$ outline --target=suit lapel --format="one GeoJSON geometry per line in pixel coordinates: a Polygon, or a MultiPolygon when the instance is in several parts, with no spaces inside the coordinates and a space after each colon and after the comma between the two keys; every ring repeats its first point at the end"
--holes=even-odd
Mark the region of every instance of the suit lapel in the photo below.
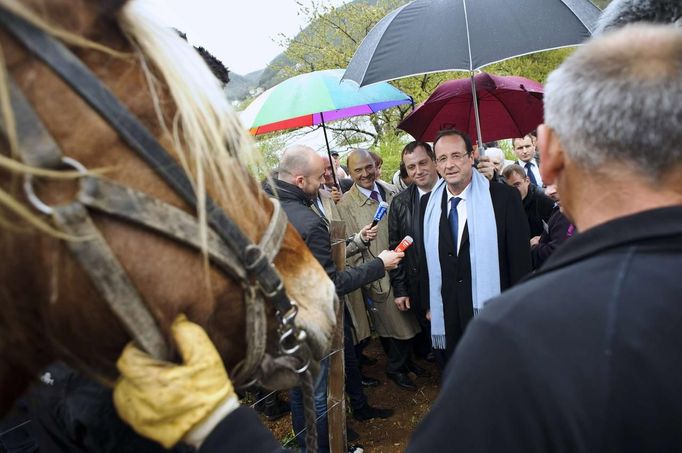
{"type": "MultiPolygon", "coordinates": [[[[420,197],[419,192],[414,184],[409,190],[413,190],[411,201],[412,201],[411,208],[411,229],[413,233],[413,240],[420,242],[422,237],[421,232],[421,214],[420,197]]],[[[415,252],[418,258],[420,256],[419,249],[418,247],[415,252]]]]}
{"type": "Polygon", "coordinates": [[[454,251],[454,242],[452,237],[452,233],[450,229],[450,224],[448,219],[447,202],[447,188],[443,193],[441,201],[441,217],[439,225],[440,231],[439,230],[440,239],[440,243],[444,245],[444,250],[446,250],[450,253],[454,251]]]}

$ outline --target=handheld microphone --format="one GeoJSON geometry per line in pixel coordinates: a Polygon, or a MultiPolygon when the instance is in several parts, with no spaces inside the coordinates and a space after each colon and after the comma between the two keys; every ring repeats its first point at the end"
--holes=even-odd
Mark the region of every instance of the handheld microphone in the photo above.
{"type": "Polygon", "coordinates": [[[413,239],[410,235],[406,236],[394,250],[396,252],[403,252],[413,244],[413,239]]]}
{"type": "Polygon", "coordinates": [[[376,212],[372,222],[370,228],[372,228],[377,225],[378,222],[384,217],[387,212],[389,206],[387,202],[383,201],[379,204],[379,205],[376,212]]]}

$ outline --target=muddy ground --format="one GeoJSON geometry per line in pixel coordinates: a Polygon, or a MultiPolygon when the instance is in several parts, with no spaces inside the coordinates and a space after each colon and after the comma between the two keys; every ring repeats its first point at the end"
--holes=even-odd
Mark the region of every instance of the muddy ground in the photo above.
{"type": "MultiPolygon", "coordinates": [[[[378,340],[372,340],[365,350],[365,354],[376,359],[378,363],[363,368],[363,374],[379,379],[382,383],[377,387],[365,389],[370,405],[383,408],[391,408],[395,411],[394,415],[387,419],[376,419],[360,423],[348,415],[348,425],[360,435],[360,439],[353,443],[362,445],[366,453],[388,453],[404,451],[411,433],[428,410],[437,395],[440,375],[435,364],[421,360],[417,360],[417,364],[429,372],[431,376],[418,378],[410,374],[419,389],[415,392],[408,391],[399,387],[392,381],[387,379],[385,372],[386,359],[378,340]]],[[[271,429],[277,438],[284,442],[292,438],[291,420],[289,415],[274,422],[269,422],[263,417],[264,423],[271,429]]],[[[288,446],[293,449],[293,444],[288,446]]]]}

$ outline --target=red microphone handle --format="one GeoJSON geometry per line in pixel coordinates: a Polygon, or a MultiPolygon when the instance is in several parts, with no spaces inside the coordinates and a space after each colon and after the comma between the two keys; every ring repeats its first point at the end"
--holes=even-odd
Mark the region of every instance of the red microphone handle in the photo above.
{"type": "Polygon", "coordinates": [[[403,252],[413,244],[413,239],[409,236],[410,235],[406,236],[394,250],[394,251],[399,252],[403,252]]]}

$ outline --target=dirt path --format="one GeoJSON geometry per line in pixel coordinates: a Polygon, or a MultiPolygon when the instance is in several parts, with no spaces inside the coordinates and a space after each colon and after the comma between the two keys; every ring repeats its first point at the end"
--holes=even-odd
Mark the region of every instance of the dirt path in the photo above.
{"type": "MultiPolygon", "coordinates": [[[[348,426],[360,434],[360,439],[353,443],[363,445],[365,453],[391,453],[404,451],[411,434],[438,394],[438,385],[440,374],[434,364],[423,361],[417,361],[418,365],[428,370],[431,376],[418,378],[411,374],[418,387],[416,392],[404,390],[388,379],[385,374],[385,367],[386,359],[378,340],[373,340],[365,350],[365,354],[378,360],[375,365],[364,367],[363,374],[379,379],[382,383],[377,387],[365,389],[370,405],[383,408],[392,408],[395,412],[393,416],[384,420],[376,419],[360,423],[348,415],[348,426]]],[[[287,416],[275,422],[265,422],[279,440],[291,438],[291,418],[287,416]]]]}

